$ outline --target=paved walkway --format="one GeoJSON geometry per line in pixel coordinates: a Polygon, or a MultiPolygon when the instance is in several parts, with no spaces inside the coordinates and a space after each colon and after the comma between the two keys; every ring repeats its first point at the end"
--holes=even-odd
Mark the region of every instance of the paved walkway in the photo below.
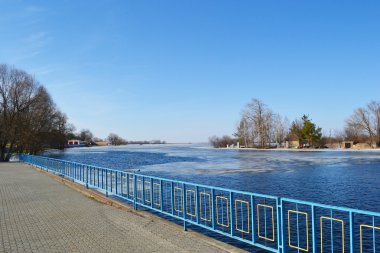
{"type": "Polygon", "coordinates": [[[51,178],[47,174],[39,172],[30,166],[18,163],[0,163],[0,252],[149,252],[227,252],[216,244],[193,233],[181,231],[180,226],[169,224],[156,219],[150,219],[97,202],[66,186],[51,178]]]}

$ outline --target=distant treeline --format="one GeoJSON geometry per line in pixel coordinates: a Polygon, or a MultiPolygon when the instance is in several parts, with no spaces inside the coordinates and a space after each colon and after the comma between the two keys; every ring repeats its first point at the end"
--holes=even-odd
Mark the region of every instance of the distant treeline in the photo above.
{"type": "Polygon", "coordinates": [[[79,133],[75,133],[72,131],[67,134],[66,139],[73,139],[83,141],[90,145],[91,146],[95,146],[99,144],[97,143],[106,143],[110,145],[114,145],[116,146],[120,145],[135,144],[166,144],[166,142],[164,141],[159,140],[143,141],[128,141],[125,139],[114,133],[110,133],[106,139],[102,139],[94,136],[90,130],[88,129],[82,129],[79,133]]]}
{"type": "Polygon", "coordinates": [[[105,142],[111,145],[140,144],[161,144],[166,142],[160,141],[128,141],[114,133],[110,133],[105,140],[95,137],[89,129],[83,129],[77,133],[74,125],[69,123],[66,115],[58,109],[45,87],[37,81],[34,77],[23,70],[4,64],[0,64],[0,161],[9,161],[13,154],[23,152],[35,154],[49,148],[63,149],[69,140],[78,140],[83,141],[90,145],[97,145],[97,142],[105,142]]]}
{"type": "Polygon", "coordinates": [[[128,141],[127,144],[142,144],[140,145],[145,144],[166,144],[166,141],[157,140],[153,140],[151,141],[128,141]]]}
{"type": "Polygon", "coordinates": [[[225,146],[239,143],[241,147],[265,148],[284,147],[286,142],[298,142],[299,147],[310,148],[325,148],[327,144],[335,142],[348,141],[368,143],[372,147],[380,147],[380,101],[372,101],[365,106],[354,110],[353,114],[345,121],[345,126],[343,130],[335,132],[333,136],[330,132],[328,136],[322,136],[322,129],[313,122],[306,113],[301,117],[290,122],[287,118],[275,113],[264,103],[260,99],[253,98],[242,111],[240,120],[233,137],[227,136],[220,137],[214,136],[209,139],[210,144],[216,147],[227,147],[225,146]]]}
{"type": "Polygon", "coordinates": [[[238,144],[237,143],[237,139],[235,138],[233,138],[227,135],[225,135],[221,137],[213,136],[209,138],[209,142],[213,147],[218,148],[223,148],[229,146],[238,144]]]}

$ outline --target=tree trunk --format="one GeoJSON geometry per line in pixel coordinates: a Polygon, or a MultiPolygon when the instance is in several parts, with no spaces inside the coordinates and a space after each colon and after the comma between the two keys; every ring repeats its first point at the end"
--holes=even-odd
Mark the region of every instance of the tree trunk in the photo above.
{"type": "Polygon", "coordinates": [[[5,160],[6,145],[2,145],[0,148],[0,162],[4,162],[5,160]]]}

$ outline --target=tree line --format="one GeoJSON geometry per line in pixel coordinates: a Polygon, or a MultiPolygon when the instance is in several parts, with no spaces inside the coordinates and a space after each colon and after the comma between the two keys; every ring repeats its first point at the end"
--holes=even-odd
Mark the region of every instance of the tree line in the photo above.
{"type": "Polygon", "coordinates": [[[46,89],[34,77],[22,70],[14,68],[4,64],[0,64],[0,161],[8,161],[14,152],[22,152],[35,153],[47,146],[52,146],[58,148],[63,147],[65,140],[65,135],[68,131],[67,116],[58,109],[46,89]]]}
{"type": "Polygon", "coordinates": [[[315,124],[309,116],[305,114],[290,123],[288,119],[273,111],[261,100],[254,98],[243,108],[240,120],[233,137],[226,135],[222,137],[213,136],[209,138],[209,143],[215,147],[225,147],[228,145],[236,145],[238,141],[241,147],[264,148],[284,147],[285,142],[297,141],[300,147],[325,148],[328,142],[339,142],[345,140],[353,141],[355,143],[364,142],[373,147],[380,147],[380,102],[374,101],[370,102],[367,106],[356,109],[350,117],[345,122],[345,126],[343,131],[338,132],[333,136],[322,136],[322,129],[315,124]]]}
{"type": "Polygon", "coordinates": [[[374,147],[380,147],[380,101],[370,101],[366,106],[357,108],[353,113],[346,121],[345,127],[343,131],[344,132],[339,135],[348,140],[351,140],[355,142],[365,142],[374,147]]]}
{"type": "Polygon", "coordinates": [[[159,140],[145,141],[128,141],[125,139],[114,133],[110,133],[107,138],[103,139],[94,136],[90,130],[88,129],[83,129],[78,133],[71,132],[67,134],[67,139],[73,139],[80,140],[85,142],[91,146],[94,145],[98,145],[98,143],[102,142],[111,145],[115,146],[131,144],[141,144],[139,145],[148,144],[166,144],[166,142],[164,141],[159,140]]]}
{"type": "MultiPolygon", "coordinates": [[[[93,136],[90,130],[86,129],[81,130],[79,133],[75,133],[75,127],[69,123],[66,115],[58,109],[45,87],[32,76],[23,70],[12,67],[6,64],[0,64],[0,162],[10,160],[12,154],[24,152],[26,153],[35,154],[49,148],[63,149],[68,139],[76,139],[84,141],[91,145],[95,145],[100,139],[93,136]]],[[[118,145],[127,144],[126,140],[115,134],[111,133],[107,139],[111,145],[118,145]]]]}
{"type": "Polygon", "coordinates": [[[70,131],[67,133],[66,138],[68,140],[78,140],[82,141],[86,143],[90,146],[95,146],[102,142],[107,143],[111,145],[125,145],[129,143],[125,140],[125,139],[114,133],[110,133],[106,139],[102,139],[98,137],[95,137],[92,132],[88,129],[83,129],[81,130],[77,133],[75,133],[75,127],[72,126],[70,131]]]}

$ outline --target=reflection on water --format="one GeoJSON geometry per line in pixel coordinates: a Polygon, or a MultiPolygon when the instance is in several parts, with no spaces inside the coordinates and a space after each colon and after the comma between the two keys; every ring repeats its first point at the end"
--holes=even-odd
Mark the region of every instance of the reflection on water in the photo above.
{"type": "Polygon", "coordinates": [[[380,195],[380,187],[378,182],[380,178],[380,152],[354,152],[332,151],[308,152],[280,151],[224,150],[219,150],[197,145],[131,145],[123,147],[103,147],[70,149],[63,152],[55,152],[48,155],[62,159],[111,168],[125,170],[140,170],[140,173],[187,181],[284,197],[289,197],[298,199],[376,211],[380,211],[380,205],[376,201],[380,195]]]}

